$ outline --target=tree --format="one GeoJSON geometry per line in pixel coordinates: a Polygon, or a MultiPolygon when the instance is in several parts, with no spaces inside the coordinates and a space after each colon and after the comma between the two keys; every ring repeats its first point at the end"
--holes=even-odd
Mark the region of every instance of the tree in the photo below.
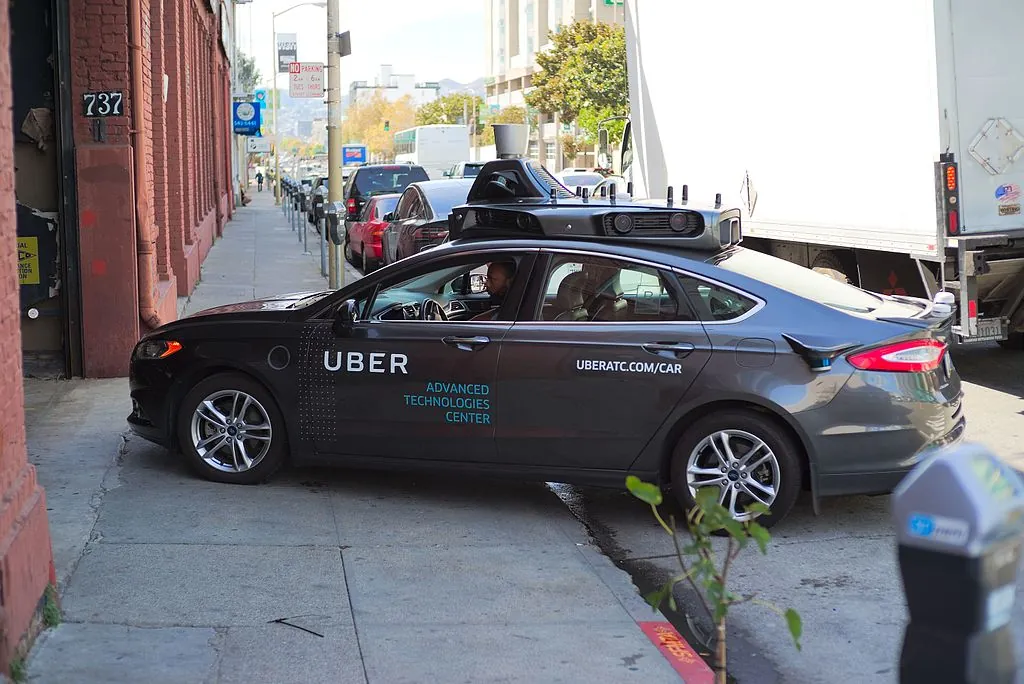
{"type": "Polygon", "coordinates": [[[493,128],[489,124],[496,123],[505,123],[520,124],[527,123],[527,113],[525,108],[520,106],[511,106],[500,109],[493,117],[486,118],[482,124],[483,131],[478,143],[481,147],[495,144],[493,128]]]}
{"type": "MultiPolygon", "coordinates": [[[[416,125],[445,124],[469,124],[463,120],[464,115],[468,116],[470,122],[479,119],[479,111],[484,102],[483,98],[467,93],[456,92],[424,104],[419,107],[416,113],[416,125]]],[[[479,132],[480,122],[477,122],[479,132]]]]}
{"type": "Polygon", "coordinates": [[[375,92],[368,98],[363,98],[349,106],[342,130],[344,141],[351,143],[366,144],[371,155],[388,159],[394,158],[394,133],[415,126],[416,112],[410,96],[405,96],[395,102],[389,101],[381,92],[375,92]],[[389,121],[389,131],[384,130],[384,121],[389,121]]]}
{"type": "Polygon", "coordinates": [[[241,87],[244,92],[249,94],[254,93],[261,78],[261,75],[254,58],[240,52],[238,54],[238,80],[241,87]]]}
{"type": "MultiPolygon", "coordinates": [[[[578,21],[559,32],[551,34],[552,48],[537,55],[539,70],[533,76],[534,89],[526,95],[527,103],[547,114],[558,113],[564,121],[576,121],[587,133],[586,140],[596,140],[599,121],[607,117],[626,115],[629,110],[624,27],[607,24],[578,21]]],[[[612,122],[618,125],[608,126],[612,143],[621,139],[623,122],[612,122]]]]}

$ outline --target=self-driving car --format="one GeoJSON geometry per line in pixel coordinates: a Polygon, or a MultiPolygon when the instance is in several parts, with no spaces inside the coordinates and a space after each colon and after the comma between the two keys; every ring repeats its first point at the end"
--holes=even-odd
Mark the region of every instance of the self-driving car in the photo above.
{"type": "Polygon", "coordinates": [[[737,519],[749,518],[753,502],[770,507],[761,522],[771,526],[787,514],[802,489],[815,496],[889,492],[929,448],[961,439],[965,424],[960,381],[945,346],[952,314],[946,303],[871,293],[742,246],[741,212],[736,209],[575,197],[538,165],[516,158],[487,163],[448,220],[450,242],[399,261],[337,291],[286,295],[210,309],[161,327],[142,338],[130,359],[131,428],[144,437],[176,449],[201,476],[226,483],[261,483],[287,462],[401,469],[426,468],[621,487],[627,473],[659,482],[690,507],[698,490],[710,486],[737,519]]]}

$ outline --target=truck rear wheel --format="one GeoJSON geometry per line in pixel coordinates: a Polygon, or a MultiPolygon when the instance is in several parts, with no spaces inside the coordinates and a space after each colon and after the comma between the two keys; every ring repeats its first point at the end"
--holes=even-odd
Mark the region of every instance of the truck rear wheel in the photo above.
{"type": "Polygon", "coordinates": [[[811,267],[814,271],[838,281],[849,284],[851,280],[847,274],[840,258],[835,252],[829,251],[823,251],[816,256],[811,267]]]}

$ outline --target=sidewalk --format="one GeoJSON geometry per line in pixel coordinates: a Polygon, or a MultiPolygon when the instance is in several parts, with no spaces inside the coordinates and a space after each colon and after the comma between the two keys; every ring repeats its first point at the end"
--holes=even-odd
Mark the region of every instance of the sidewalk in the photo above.
{"type": "MultiPolygon", "coordinates": [[[[187,683],[194,682],[297,683],[628,682],[679,682],[680,677],[636,623],[659,619],[638,595],[629,578],[591,544],[586,531],[545,485],[451,477],[429,477],[349,470],[287,469],[264,486],[222,486],[194,478],[176,457],[123,431],[129,408],[126,380],[57,382],[28,379],[26,385],[30,456],[47,491],[64,622],[42,636],[28,659],[30,683],[187,683]]],[[[257,193],[251,206],[239,210],[204,265],[202,283],[181,309],[186,312],[254,296],[322,288],[317,244],[305,255],[271,195],[257,193]]]]}

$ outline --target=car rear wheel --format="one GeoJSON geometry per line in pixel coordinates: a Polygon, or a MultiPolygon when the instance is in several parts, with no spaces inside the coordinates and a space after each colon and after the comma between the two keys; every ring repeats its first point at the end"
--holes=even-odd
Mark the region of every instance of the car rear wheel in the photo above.
{"type": "Polygon", "coordinates": [[[352,246],[349,235],[346,228],[344,246],[344,252],[345,258],[351,265],[356,266],[354,254],[352,250],[352,246]]]}
{"type": "Polygon", "coordinates": [[[261,385],[241,374],[227,373],[216,375],[201,381],[187,394],[180,407],[178,418],[178,441],[189,464],[201,477],[215,481],[236,484],[254,484],[265,481],[284,464],[287,449],[283,418],[274,400],[261,385]]]}
{"type": "Polygon", "coordinates": [[[704,416],[684,432],[675,449],[671,466],[673,491],[680,504],[687,510],[694,508],[697,489],[709,487],[718,491],[718,500],[736,520],[745,521],[758,517],[758,524],[769,527],[781,521],[791,510],[801,489],[801,465],[798,447],[787,433],[773,421],[752,411],[730,410],[704,416]],[[768,506],[771,513],[759,516],[753,515],[746,510],[754,502],[768,506]]]}
{"type": "Polygon", "coordinates": [[[361,247],[362,272],[364,276],[377,269],[377,261],[367,256],[367,249],[364,243],[361,247]]]}

